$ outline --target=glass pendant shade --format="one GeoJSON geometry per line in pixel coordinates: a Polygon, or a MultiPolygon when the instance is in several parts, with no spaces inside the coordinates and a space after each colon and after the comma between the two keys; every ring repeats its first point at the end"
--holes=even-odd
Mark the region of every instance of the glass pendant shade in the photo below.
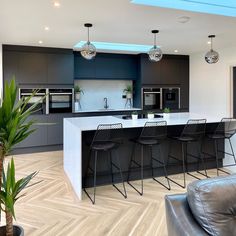
{"type": "Polygon", "coordinates": [[[156,34],[160,31],[156,30],[152,30],[152,32],[154,35],[154,46],[150,49],[148,53],[149,59],[150,61],[157,62],[161,60],[163,55],[162,50],[158,47],[156,45],[156,34]]]}
{"type": "Polygon", "coordinates": [[[87,27],[88,31],[88,38],[87,42],[83,45],[81,50],[81,54],[85,59],[90,60],[94,58],[95,58],[96,54],[96,47],[90,42],[89,37],[89,28],[93,26],[91,25],[93,24],[87,23],[83,26],[87,27]]]}
{"type": "Polygon", "coordinates": [[[209,64],[213,64],[218,62],[219,60],[219,53],[213,50],[213,44],[212,39],[215,38],[215,35],[210,35],[208,36],[211,40],[211,47],[210,51],[207,52],[205,56],[205,61],[209,64]]]}
{"type": "Polygon", "coordinates": [[[210,64],[213,64],[218,62],[219,60],[219,53],[215,51],[212,49],[206,53],[205,57],[205,61],[210,64]]]}
{"type": "Polygon", "coordinates": [[[81,55],[86,59],[89,60],[93,59],[96,55],[96,47],[92,44],[89,42],[85,43],[82,47],[81,51],[81,55]]]}

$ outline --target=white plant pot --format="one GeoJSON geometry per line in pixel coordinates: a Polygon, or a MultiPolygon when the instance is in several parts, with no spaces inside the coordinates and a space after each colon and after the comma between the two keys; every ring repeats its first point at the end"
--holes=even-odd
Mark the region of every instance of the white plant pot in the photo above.
{"type": "Polygon", "coordinates": [[[149,114],[147,115],[148,119],[154,119],[154,114],[149,114]]]}
{"type": "Polygon", "coordinates": [[[78,101],[80,100],[81,94],[80,93],[76,93],[75,96],[75,100],[78,101]]]}
{"type": "Polygon", "coordinates": [[[136,114],[132,114],[132,120],[137,120],[138,119],[138,115],[136,114]]]}
{"type": "Polygon", "coordinates": [[[126,99],[132,99],[132,93],[127,93],[126,95],[126,99]]]}

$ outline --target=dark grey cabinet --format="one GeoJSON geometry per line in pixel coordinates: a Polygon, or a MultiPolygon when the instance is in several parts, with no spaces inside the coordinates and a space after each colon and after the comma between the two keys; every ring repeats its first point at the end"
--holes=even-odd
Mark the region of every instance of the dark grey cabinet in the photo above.
{"type": "Polygon", "coordinates": [[[75,79],[97,79],[120,80],[137,80],[138,64],[137,56],[133,55],[101,53],[96,55],[95,59],[91,60],[87,60],[82,57],[79,53],[75,53],[75,62],[74,66],[75,70],[75,79]]]}
{"type": "Polygon", "coordinates": [[[16,79],[18,80],[20,84],[46,84],[47,82],[47,54],[42,53],[28,52],[18,52],[19,56],[19,71],[18,76],[16,79]]]}
{"type": "Polygon", "coordinates": [[[48,119],[46,115],[31,115],[28,120],[34,120],[35,122],[35,124],[31,128],[36,130],[31,134],[23,141],[18,145],[17,144],[16,148],[23,148],[32,147],[43,146],[47,145],[47,135],[48,119]]]}
{"type": "Polygon", "coordinates": [[[48,54],[47,56],[47,60],[48,68],[47,75],[48,81],[46,81],[50,84],[71,84],[71,86],[74,82],[74,60],[73,53],[69,54],[48,54]]]}

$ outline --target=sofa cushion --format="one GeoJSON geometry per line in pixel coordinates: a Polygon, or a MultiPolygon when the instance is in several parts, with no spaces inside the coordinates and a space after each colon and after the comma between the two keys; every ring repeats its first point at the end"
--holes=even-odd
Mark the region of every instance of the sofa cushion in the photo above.
{"type": "Polygon", "coordinates": [[[187,192],[187,200],[191,210],[194,216],[197,221],[206,232],[211,235],[218,236],[236,236],[236,175],[230,175],[225,177],[219,177],[208,179],[196,181],[188,185],[187,192]]]}

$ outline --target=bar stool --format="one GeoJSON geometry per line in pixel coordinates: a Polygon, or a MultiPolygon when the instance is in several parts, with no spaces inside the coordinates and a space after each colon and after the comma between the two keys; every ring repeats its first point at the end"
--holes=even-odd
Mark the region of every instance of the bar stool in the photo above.
{"type": "Polygon", "coordinates": [[[84,187],[84,191],[89,198],[92,202],[95,205],[96,183],[97,173],[97,169],[98,153],[106,152],[109,154],[110,168],[111,178],[113,187],[114,187],[125,197],[123,198],[127,198],[127,195],[122,173],[120,162],[117,152],[118,147],[122,144],[122,138],[120,137],[116,137],[117,135],[115,134],[119,131],[117,130],[122,131],[123,128],[121,123],[116,123],[118,124],[102,124],[98,125],[97,129],[91,144],[90,147],[90,153],[89,158],[88,167],[86,170],[85,176],[85,180],[86,182],[89,172],[89,171],[93,173],[93,200],[92,198],[84,187]],[[123,185],[123,192],[115,185],[114,180],[114,176],[113,167],[118,170],[120,175],[121,181],[123,185]],[[92,169],[91,164],[91,159],[93,155],[92,155],[94,152],[94,166],[92,169]],[[114,163],[112,154],[115,154],[116,159],[116,163],[114,163]]]}
{"type": "Polygon", "coordinates": [[[170,190],[170,186],[169,181],[167,178],[167,173],[165,164],[163,156],[161,150],[161,145],[164,140],[166,140],[167,136],[167,122],[165,121],[162,121],[158,122],[146,122],[143,128],[139,137],[130,141],[134,141],[133,149],[129,166],[128,173],[127,183],[135,190],[141,195],[143,195],[143,184],[144,172],[143,174],[144,168],[144,146],[148,147],[150,150],[151,158],[151,162],[149,166],[148,167],[152,166],[151,167],[152,171],[152,177],[155,181],[163,186],[169,190],[170,190]],[[130,178],[131,170],[134,169],[138,169],[136,168],[140,168],[141,174],[141,191],[138,190],[134,185],[130,183],[130,178]],[[168,186],[162,183],[154,177],[154,169],[158,167],[154,167],[154,162],[160,164],[161,167],[163,167],[166,180],[167,180],[168,186]],[[139,164],[135,159],[135,155],[134,155],[137,144],[141,146],[141,160],[139,164]],[[153,155],[153,146],[157,146],[159,151],[159,159],[155,158],[153,155]]]}
{"type": "Polygon", "coordinates": [[[214,140],[214,147],[215,155],[212,155],[208,153],[204,153],[215,158],[216,160],[217,172],[217,176],[219,176],[219,171],[221,171],[227,174],[231,174],[230,173],[224,170],[220,169],[219,164],[219,158],[220,160],[218,153],[220,152],[228,155],[229,156],[233,157],[233,159],[234,163],[223,166],[222,167],[222,168],[226,167],[235,166],[236,164],[236,160],[234,152],[231,141],[232,136],[236,133],[236,120],[232,118],[223,118],[216,128],[213,134],[208,134],[207,137],[213,140],[214,140]],[[221,150],[218,149],[218,141],[221,140],[228,140],[230,145],[231,153],[221,150]]]}
{"type": "Polygon", "coordinates": [[[198,159],[198,168],[197,173],[198,173],[206,177],[208,177],[206,169],[206,167],[204,159],[201,154],[202,145],[202,141],[205,135],[206,119],[190,119],[185,126],[180,136],[176,137],[169,137],[173,140],[179,141],[181,144],[182,160],[179,159],[171,154],[171,148],[172,144],[171,142],[170,146],[167,165],[169,165],[169,160],[172,159],[176,160],[181,163],[182,163],[183,175],[184,180],[182,185],[178,183],[174,180],[169,177],[168,178],[170,181],[174,183],[183,188],[187,187],[186,186],[186,177],[185,175],[187,171],[187,174],[197,179],[201,179],[196,176],[188,172],[187,160],[188,156],[190,156],[196,159],[198,159]],[[197,151],[197,156],[193,154],[188,152],[188,145],[194,143],[198,144],[197,151]],[[200,172],[199,168],[199,164],[200,160],[201,160],[204,170],[204,174],[200,172]]]}

